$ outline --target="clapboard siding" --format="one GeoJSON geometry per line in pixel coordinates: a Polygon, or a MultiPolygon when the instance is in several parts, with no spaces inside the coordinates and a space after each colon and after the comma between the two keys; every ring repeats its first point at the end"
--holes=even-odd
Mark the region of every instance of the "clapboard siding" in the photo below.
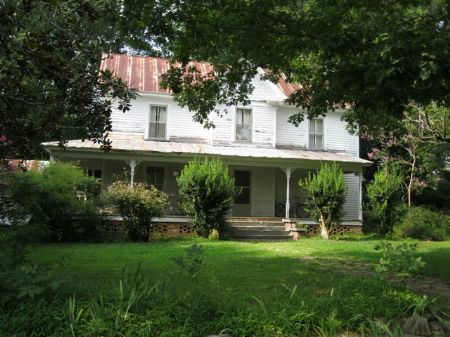
{"type": "Polygon", "coordinates": [[[252,216],[274,216],[275,197],[274,168],[255,168],[252,173],[252,216]]]}
{"type": "Polygon", "coordinates": [[[308,138],[308,127],[307,122],[303,122],[297,127],[292,124],[293,123],[288,123],[288,118],[297,112],[297,110],[289,108],[279,108],[277,112],[276,125],[276,144],[279,145],[293,146],[306,147],[308,138]]]}
{"type": "Polygon", "coordinates": [[[132,101],[132,105],[129,111],[123,113],[115,109],[112,114],[113,131],[120,132],[138,133],[145,135],[147,128],[148,117],[150,109],[150,105],[160,105],[167,106],[167,133],[168,137],[199,138],[207,140],[208,134],[207,130],[199,123],[195,123],[192,119],[193,113],[188,110],[177,105],[171,97],[139,96],[136,100],[132,101]]]}
{"type": "Polygon", "coordinates": [[[344,219],[351,220],[355,220],[359,218],[359,190],[360,192],[359,185],[359,177],[353,173],[349,173],[344,175],[346,187],[346,194],[344,206],[344,219]]]}
{"type": "Polygon", "coordinates": [[[325,150],[334,150],[345,151],[358,156],[359,154],[359,139],[357,135],[351,135],[346,128],[347,124],[341,120],[342,114],[341,112],[331,112],[326,115],[324,123],[325,143],[325,150]]]}
{"type": "Polygon", "coordinates": [[[276,108],[270,106],[266,104],[256,104],[252,106],[253,118],[253,143],[271,145],[273,142],[275,136],[274,123],[274,116],[276,113],[276,108]]]}

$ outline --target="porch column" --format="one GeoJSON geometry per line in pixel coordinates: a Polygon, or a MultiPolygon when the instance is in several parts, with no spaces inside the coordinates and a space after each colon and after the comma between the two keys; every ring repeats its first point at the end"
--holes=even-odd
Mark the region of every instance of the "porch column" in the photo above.
{"type": "Polygon", "coordinates": [[[141,163],[133,159],[130,160],[126,162],[130,168],[130,186],[133,187],[134,185],[134,180],[135,170],[137,166],[141,163]]]}
{"type": "Polygon", "coordinates": [[[291,172],[292,172],[291,168],[286,168],[284,169],[286,176],[286,195],[285,214],[285,218],[288,219],[289,219],[290,215],[289,213],[290,207],[290,180],[291,172]]]}

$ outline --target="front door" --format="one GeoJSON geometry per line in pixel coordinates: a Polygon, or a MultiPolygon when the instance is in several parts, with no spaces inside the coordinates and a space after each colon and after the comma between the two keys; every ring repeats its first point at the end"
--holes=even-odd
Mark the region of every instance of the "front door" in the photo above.
{"type": "Polygon", "coordinates": [[[251,216],[251,171],[245,170],[234,170],[235,185],[241,189],[241,193],[235,198],[232,210],[232,216],[251,216]]]}

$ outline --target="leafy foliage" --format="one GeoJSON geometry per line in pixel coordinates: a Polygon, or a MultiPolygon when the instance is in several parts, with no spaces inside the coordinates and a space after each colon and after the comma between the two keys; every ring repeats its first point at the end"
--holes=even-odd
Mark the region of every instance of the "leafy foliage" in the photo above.
{"type": "Polygon", "coordinates": [[[373,221],[376,222],[376,228],[379,233],[384,235],[392,232],[394,226],[401,217],[402,213],[402,206],[404,205],[402,188],[403,176],[401,175],[396,167],[386,167],[378,170],[374,175],[374,179],[367,187],[367,194],[369,201],[368,207],[369,221],[373,221]]]}
{"type": "Polygon", "coordinates": [[[404,275],[408,275],[416,273],[425,267],[425,263],[420,257],[416,257],[415,255],[417,248],[417,243],[403,243],[396,246],[389,242],[382,242],[374,246],[375,250],[380,251],[382,255],[376,268],[377,272],[392,272],[404,275]]]}
{"type": "Polygon", "coordinates": [[[129,110],[129,103],[135,96],[123,81],[108,71],[98,71],[103,54],[118,48],[120,44],[115,29],[115,13],[119,12],[119,4],[114,1],[57,1],[37,0],[35,1],[1,1],[0,6],[0,20],[2,27],[0,34],[0,122],[0,159],[9,158],[32,158],[37,155],[45,155],[40,146],[41,141],[52,140],[59,141],[62,146],[66,140],[76,137],[93,140],[100,143],[106,149],[111,147],[106,133],[111,130],[111,114],[113,106],[124,112],[129,110]]]}
{"type": "Polygon", "coordinates": [[[341,168],[336,163],[330,164],[321,164],[321,168],[314,174],[309,173],[308,177],[299,182],[300,187],[306,188],[306,199],[305,208],[308,213],[320,223],[322,238],[328,239],[330,232],[340,219],[342,215],[345,198],[345,184],[343,172],[341,168]]]}
{"type": "Polygon", "coordinates": [[[97,234],[94,218],[89,215],[95,215],[95,206],[99,189],[99,183],[95,178],[86,176],[83,170],[75,164],[55,162],[46,167],[42,172],[29,171],[17,173],[10,181],[7,192],[12,203],[14,212],[20,219],[31,215],[31,223],[46,226],[47,232],[43,239],[53,241],[77,241],[90,238],[94,239],[97,234]]]}
{"type": "Polygon", "coordinates": [[[146,7],[134,2],[127,2],[124,7],[123,26],[132,31],[130,43],[138,49],[149,52],[160,50],[182,65],[182,70],[175,64],[165,75],[165,81],[177,96],[178,101],[195,112],[195,119],[209,125],[208,115],[218,103],[232,105],[245,99],[252,90],[251,79],[258,74],[257,67],[270,69],[271,73],[263,75],[275,81],[283,74],[291,81],[301,82],[302,86],[290,98],[290,102],[306,109],[292,116],[291,120],[295,125],[303,120],[303,114],[318,115],[348,104],[352,107],[346,114],[346,119],[357,122],[362,130],[378,125],[390,124],[392,120],[401,119],[406,106],[412,102],[424,107],[433,101],[442,106],[449,106],[449,50],[448,7],[446,1],[388,1],[366,2],[321,0],[315,1],[268,1],[226,0],[221,2],[206,0],[193,2],[157,1],[146,7]],[[193,60],[209,61],[214,67],[214,72],[203,77],[188,64],[193,60]]]}
{"type": "Polygon", "coordinates": [[[450,216],[422,207],[411,207],[401,220],[400,224],[396,227],[395,231],[400,237],[424,240],[442,241],[450,237],[450,216]]]}
{"type": "Polygon", "coordinates": [[[162,214],[167,203],[168,196],[153,186],[149,186],[142,183],[135,183],[132,187],[125,181],[117,181],[108,188],[109,195],[118,208],[125,224],[129,238],[134,241],[148,241],[153,218],[162,214]]]}
{"type": "Polygon", "coordinates": [[[234,179],[228,174],[228,169],[219,159],[197,158],[185,165],[177,180],[182,209],[189,215],[193,217],[193,226],[198,235],[208,237],[212,230],[217,229],[225,223],[225,216],[238,192],[234,184],[234,179]]]}

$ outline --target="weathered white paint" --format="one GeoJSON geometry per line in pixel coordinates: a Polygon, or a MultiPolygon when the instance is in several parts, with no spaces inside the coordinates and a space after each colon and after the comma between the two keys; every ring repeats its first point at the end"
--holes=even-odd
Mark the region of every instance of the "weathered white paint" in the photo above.
{"type": "Polygon", "coordinates": [[[297,127],[290,123],[288,123],[288,118],[292,115],[298,112],[299,110],[288,107],[279,107],[277,111],[276,130],[276,136],[277,134],[276,143],[278,145],[290,146],[303,147],[307,148],[308,136],[308,126],[306,120],[297,127]]]}
{"type": "Polygon", "coordinates": [[[347,124],[343,121],[341,119],[343,112],[329,112],[324,119],[324,136],[325,134],[324,142],[325,150],[336,150],[345,151],[354,155],[359,156],[359,136],[350,134],[346,128],[347,124]]]}
{"type": "Polygon", "coordinates": [[[286,168],[284,169],[286,176],[286,190],[285,209],[285,217],[287,220],[290,216],[290,184],[291,172],[291,168],[286,168]]]}
{"type": "Polygon", "coordinates": [[[349,173],[344,175],[345,182],[346,188],[346,195],[344,205],[344,216],[343,214],[344,219],[355,220],[360,219],[360,189],[359,178],[357,174],[353,173],[349,173]]]}

